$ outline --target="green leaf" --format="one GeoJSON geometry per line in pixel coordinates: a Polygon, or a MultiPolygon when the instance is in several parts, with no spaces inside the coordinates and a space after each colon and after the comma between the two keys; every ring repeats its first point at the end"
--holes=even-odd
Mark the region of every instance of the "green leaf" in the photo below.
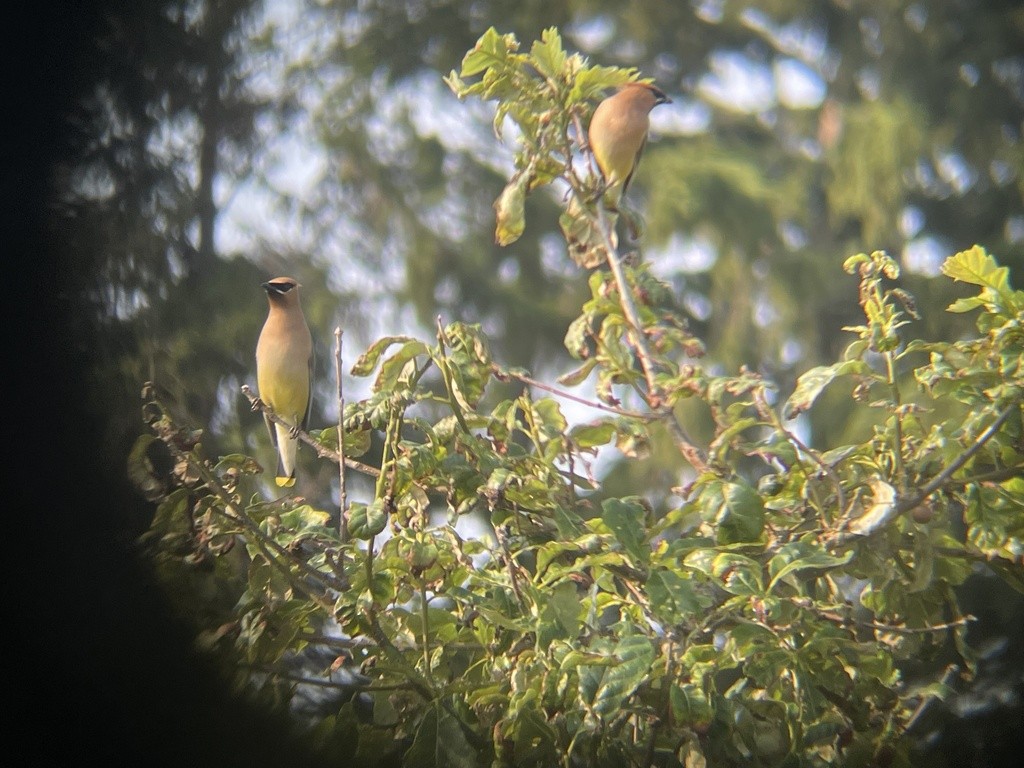
{"type": "MultiPolygon", "coordinates": [[[[583,314],[571,322],[564,337],[564,346],[574,359],[586,359],[590,352],[590,340],[592,335],[591,324],[592,319],[590,314],[583,314]]],[[[567,380],[560,382],[570,387],[583,381],[597,363],[597,358],[588,359],[589,366],[583,365],[576,374],[566,374],[567,380]]]]}
{"type": "Polygon", "coordinates": [[[575,583],[571,581],[565,581],[555,587],[551,592],[539,616],[538,637],[538,646],[545,649],[554,638],[574,639],[578,635],[580,623],[581,603],[575,583]]]}
{"type": "MultiPolygon", "coordinates": [[[[600,361],[596,358],[590,358],[584,362],[581,366],[574,370],[561,375],[557,379],[558,383],[564,386],[575,386],[583,382],[590,374],[600,361]]],[[[570,327],[569,331],[566,336],[566,347],[572,352],[574,348],[575,341],[570,338],[569,333],[576,333],[580,331],[586,331],[588,327],[574,322],[570,327]]]]}
{"type": "Polygon", "coordinates": [[[396,389],[398,384],[403,382],[407,383],[409,377],[415,370],[408,364],[418,356],[426,355],[429,351],[427,346],[422,341],[414,340],[406,343],[392,355],[385,359],[381,366],[380,372],[374,383],[374,391],[387,391],[396,389]]]}
{"type": "Polygon", "coordinates": [[[566,240],[570,256],[578,266],[588,269],[596,267],[605,262],[608,256],[606,245],[605,234],[574,195],[565,210],[559,217],[559,226],[566,240]]]}
{"type": "Polygon", "coordinates": [[[573,540],[587,533],[587,531],[579,517],[576,513],[559,506],[554,509],[553,518],[555,525],[560,537],[565,540],[573,540]]]}
{"type": "Polygon", "coordinates": [[[648,563],[650,556],[650,547],[647,542],[645,532],[645,510],[641,505],[617,499],[608,499],[602,503],[602,520],[609,528],[626,551],[640,563],[648,563]]]}
{"type": "Polygon", "coordinates": [[[624,419],[617,423],[615,446],[626,456],[635,459],[645,459],[650,453],[650,439],[646,425],[632,420],[624,419]]]}
{"type": "MultiPolygon", "coordinates": [[[[712,575],[720,581],[723,588],[731,594],[744,596],[757,595],[762,595],[764,591],[761,566],[754,559],[728,551],[715,555],[711,562],[712,575]]],[[[686,564],[690,565],[688,556],[686,564]]]]}
{"type": "Polygon", "coordinates": [[[963,313],[971,311],[979,307],[985,306],[986,302],[982,297],[976,296],[959,298],[947,307],[947,311],[955,313],[963,313]]]}
{"type": "MultiPolygon", "coordinates": [[[[362,456],[370,449],[372,434],[370,428],[345,428],[345,457],[352,458],[362,456]]],[[[338,447],[338,437],[337,426],[332,426],[318,431],[314,430],[309,433],[322,445],[330,450],[337,451],[338,447]]]]}
{"type": "Polygon", "coordinates": [[[376,341],[363,353],[352,367],[351,372],[352,376],[368,376],[376,367],[383,353],[391,346],[395,344],[418,344],[422,346],[422,342],[407,336],[387,336],[376,341]]]}
{"type": "Polygon", "coordinates": [[[568,425],[564,415],[557,401],[550,397],[546,397],[534,400],[525,397],[520,400],[522,411],[530,426],[540,433],[542,442],[557,440],[561,445],[561,439],[568,425]]]}
{"type": "Polygon", "coordinates": [[[553,765],[557,763],[556,732],[548,722],[544,714],[531,706],[519,708],[516,720],[514,756],[514,765],[520,766],[533,765],[553,765]]]}
{"type": "Polygon", "coordinates": [[[480,73],[487,69],[501,67],[507,64],[510,53],[515,51],[518,47],[518,42],[513,34],[501,35],[492,26],[479,38],[473,49],[466,54],[462,61],[461,77],[469,77],[480,73]]]}
{"type": "Polygon", "coordinates": [[[296,531],[301,531],[308,528],[316,528],[326,526],[330,520],[330,514],[316,509],[308,505],[301,505],[280,515],[281,525],[296,531]]]}
{"type": "Polygon", "coordinates": [[[851,560],[853,553],[851,549],[839,557],[830,554],[825,550],[799,542],[792,542],[781,548],[777,554],[768,562],[768,570],[773,576],[766,591],[770,593],[779,582],[792,574],[803,571],[818,571],[822,572],[836,568],[846,564],[851,560]]]}
{"type": "Polygon", "coordinates": [[[402,764],[407,768],[475,768],[478,764],[475,751],[468,742],[465,734],[453,715],[440,702],[436,702],[425,711],[412,744],[406,752],[402,764]]]}
{"type": "Polygon", "coordinates": [[[593,66],[580,71],[576,77],[569,98],[569,103],[574,104],[601,96],[603,91],[620,86],[633,79],[638,71],[634,68],[624,69],[613,67],[593,66]]]}
{"type": "Polygon", "coordinates": [[[691,580],[683,578],[673,571],[661,568],[652,571],[646,585],[652,609],[658,616],[668,623],[676,624],[688,617],[698,613],[706,607],[706,600],[701,599],[695,591],[691,580]]]}
{"type": "Polygon", "coordinates": [[[826,386],[839,376],[870,373],[870,369],[863,361],[854,359],[841,362],[828,366],[820,366],[810,369],[798,378],[796,389],[784,405],[783,412],[787,419],[793,419],[799,414],[809,409],[826,386]]]}
{"type": "Polygon", "coordinates": [[[579,694],[585,706],[602,718],[620,710],[626,698],[649,677],[655,653],[650,641],[645,636],[626,636],[620,640],[609,655],[612,665],[581,664],[579,668],[580,681],[579,694]]]}
{"type": "Polygon", "coordinates": [[[584,424],[578,424],[572,428],[569,435],[571,440],[579,449],[586,449],[609,444],[616,432],[614,423],[607,421],[596,421],[584,424]]]}
{"type": "Polygon", "coordinates": [[[870,257],[864,253],[860,253],[849,257],[843,262],[843,270],[849,274],[855,274],[862,265],[870,264],[870,257]]]}
{"type": "Polygon", "coordinates": [[[709,447],[709,453],[719,461],[724,461],[732,440],[746,430],[762,423],[760,419],[752,417],[745,417],[739,419],[717,435],[709,447]]]}
{"type": "Polygon", "coordinates": [[[542,32],[540,41],[535,41],[531,49],[531,56],[535,67],[542,75],[555,80],[563,75],[562,70],[565,65],[567,56],[562,46],[560,35],[555,27],[550,27],[542,32]]]}
{"type": "Polygon", "coordinates": [[[765,517],[763,502],[754,488],[743,482],[724,484],[723,502],[715,519],[717,540],[719,544],[730,544],[742,542],[754,542],[759,540],[764,527],[765,517]]]}
{"type": "Polygon", "coordinates": [[[670,703],[673,716],[678,723],[687,727],[706,727],[712,720],[714,716],[714,710],[706,695],[696,685],[688,684],[674,685],[670,690],[670,703]]]}
{"type": "Polygon", "coordinates": [[[377,500],[368,505],[353,501],[349,508],[348,530],[353,537],[364,540],[368,540],[382,531],[387,524],[387,515],[381,501],[377,500]]]}

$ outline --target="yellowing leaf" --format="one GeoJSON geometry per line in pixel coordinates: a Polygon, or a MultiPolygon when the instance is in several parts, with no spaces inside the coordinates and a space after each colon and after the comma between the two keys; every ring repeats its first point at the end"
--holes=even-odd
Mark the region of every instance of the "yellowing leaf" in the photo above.
{"type": "Polygon", "coordinates": [[[862,360],[848,360],[828,366],[820,366],[810,369],[799,377],[795,391],[786,402],[783,412],[787,419],[795,418],[799,413],[808,410],[827,385],[840,376],[866,373],[870,370],[862,360]]]}
{"type": "Polygon", "coordinates": [[[946,260],[941,267],[942,273],[955,280],[991,288],[1001,293],[1009,290],[1009,271],[1008,267],[998,265],[994,258],[986,253],[984,248],[976,245],[971,249],[957,253],[946,260]]]}
{"type": "Polygon", "coordinates": [[[864,514],[849,524],[849,530],[853,533],[858,535],[867,536],[879,530],[894,518],[898,509],[896,502],[896,492],[894,487],[880,478],[872,478],[869,482],[873,496],[872,504],[864,514]]]}
{"type": "Polygon", "coordinates": [[[525,203],[527,182],[529,178],[527,174],[517,174],[505,188],[495,203],[496,220],[495,241],[502,246],[507,246],[519,239],[525,229],[525,203]]]}

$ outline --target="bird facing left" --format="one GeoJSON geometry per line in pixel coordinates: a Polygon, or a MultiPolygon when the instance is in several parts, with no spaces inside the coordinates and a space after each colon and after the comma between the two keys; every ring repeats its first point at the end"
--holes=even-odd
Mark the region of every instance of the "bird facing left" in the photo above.
{"type": "MultiPolygon", "coordinates": [[[[311,335],[301,308],[299,296],[300,283],[289,277],[278,277],[262,284],[268,298],[269,311],[256,347],[257,384],[260,399],[273,409],[275,413],[302,430],[307,429],[311,407],[311,390],[313,374],[313,347],[311,335]]],[[[277,453],[278,461],[275,480],[279,487],[292,487],[295,483],[295,461],[299,438],[288,427],[274,423],[264,415],[266,424],[277,453]]]]}

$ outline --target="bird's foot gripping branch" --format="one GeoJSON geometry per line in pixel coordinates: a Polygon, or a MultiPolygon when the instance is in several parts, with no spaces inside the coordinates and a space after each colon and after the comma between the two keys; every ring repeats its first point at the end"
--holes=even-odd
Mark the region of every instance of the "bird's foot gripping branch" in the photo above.
{"type": "MultiPolygon", "coordinates": [[[[289,498],[269,502],[257,493],[258,466],[245,456],[204,457],[200,436],[176,427],[150,389],[146,409],[156,434],[140,441],[132,465],[160,504],[146,543],[170,589],[203,625],[202,642],[226,653],[245,685],[285,699],[302,687],[336,691],[334,710],[316,721],[312,734],[339,759],[368,764],[389,754],[406,766],[561,765],[565,766],[901,764],[910,749],[903,732],[926,697],[946,694],[955,681],[911,691],[899,675],[901,661],[926,658],[951,640],[965,676],[975,664],[955,590],[977,566],[988,567],[1022,589],[1024,429],[1024,293],[1010,287],[1007,272],[979,247],[949,257],[943,272],[978,289],[949,310],[978,313],[977,335],[952,342],[925,342],[906,334],[919,310],[897,281],[899,268],[884,252],[853,256],[844,267],[859,278],[864,319],[839,362],[807,371],[782,406],[772,383],[750,370],[719,377],[696,365],[701,348],[642,259],[621,260],[590,176],[577,172],[589,98],[632,77],[565,54],[553,31],[522,55],[512,37],[486,33],[450,82],[460,94],[497,99],[497,126],[508,116],[521,127],[516,174],[497,205],[499,240],[524,227],[522,196],[545,183],[567,188],[563,231],[593,234],[589,300],[565,337],[568,350],[582,364],[553,385],[495,363],[479,327],[456,323],[439,328],[435,341],[393,336],[370,345],[351,373],[373,379],[369,398],[345,405],[345,456],[358,457],[374,442],[382,446],[371,492],[346,508],[348,541],[327,512],[289,498]],[[800,436],[791,419],[813,417],[816,400],[847,387],[873,429],[863,442],[819,446],[800,436]],[[652,445],[680,448],[678,472],[618,495],[596,474],[594,455],[613,446],[638,472],[652,445]],[[690,441],[678,419],[683,406],[705,419],[705,443],[690,441]],[[594,419],[570,426],[561,404],[591,405],[594,419]],[[595,401],[568,391],[592,375],[598,384],[595,401]],[[523,383],[523,393],[503,400],[496,382],[523,383]],[[331,665],[301,664],[312,651],[335,658],[331,665]],[[464,534],[465,520],[475,521],[479,535],[464,534]]],[[[329,443],[333,428],[311,436],[329,443]]]]}

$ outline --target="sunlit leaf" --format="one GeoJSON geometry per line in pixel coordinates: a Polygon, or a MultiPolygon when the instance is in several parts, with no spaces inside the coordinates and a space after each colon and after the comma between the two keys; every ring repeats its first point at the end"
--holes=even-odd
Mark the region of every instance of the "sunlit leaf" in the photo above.
{"type": "Polygon", "coordinates": [[[828,385],[838,377],[854,374],[865,374],[871,371],[864,362],[858,359],[844,361],[828,366],[819,366],[811,369],[800,376],[797,381],[796,389],[787,401],[783,408],[783,413],[787,419],[793,419],[799,414],[809,409],[824,389],[828,385]]]}
{"type": "Polygon", "coordinates": [[[541,40],[534,42],[530,53],[533,63],[541,74],[548,78],[555,79],[560,77],[566,62],[567,56],[562,46],[561,38],[556,28],[552,27],[542,31],[541,40]]]}
{"type": "Polygon", "coordinates": [[[896,516],[898,509],[896,502],[896,492],[894,487],[880,478],[876,477],[869,480],[872,496],[871,504],[864,513],[849,524],[849,530],[857,535],[868,536],[879,530],[887,524],[896,516]]]}
{"type": "Polygon", "coordinates": [[[555,638],[575,638],[579,630],[580,621],[581,603],[576,586],[573,582],[567,581],[556,586],[547,598],[540,615],[540,624],[538,628],[538,645],[544,649],[555,638]]]}
{"type": "Polygon", "coordinates": [[[599,421],[575,425],[570,431],[570,438],[581,450],[606,445],[611,441],[615,433],[615,424],[608,421],[599,421]]]}
{"type": "Polygon", "coordinates": [[[402,344],[419,352],[426,349],[422,342],[411,337],[403,336],[387,336],[376,341],[362,354],[353,366],[351,372],[355,376],[368,376],[376,367],[381,357],[388,348],[396,344],[402,344]]]}
{"type": "Polygon", "coordinates": [[[946,260],[941,266],[942,273],[952,279],[990,288],[999,293],[1005,293],[1009,291],[1009,269],[1004,266],[999,266],[995,259],[986,252],[984,248],[976,245],[970,249],[959,252],[946,260]]]}
{"type": "Polygon", "coordinates": [[[353,502],[350,506],[348,513],[348,529],[351,535],[359,539],[367,540],[380,533],[387,524],[387,516],[382,503],[376,501],[369,505],[353,502]]]}
{"type": "Polygon", "coordinates": [[[479,39],[473,49],[466,54],[463,60],[460,75],[464,78],[476,75],[490,68],[499,68],[507,63],[509,53],[517,50],[518,46],[515,36],[510,34],[502,35],[497,32],[494,27],[490,27],[479,39]]]}

